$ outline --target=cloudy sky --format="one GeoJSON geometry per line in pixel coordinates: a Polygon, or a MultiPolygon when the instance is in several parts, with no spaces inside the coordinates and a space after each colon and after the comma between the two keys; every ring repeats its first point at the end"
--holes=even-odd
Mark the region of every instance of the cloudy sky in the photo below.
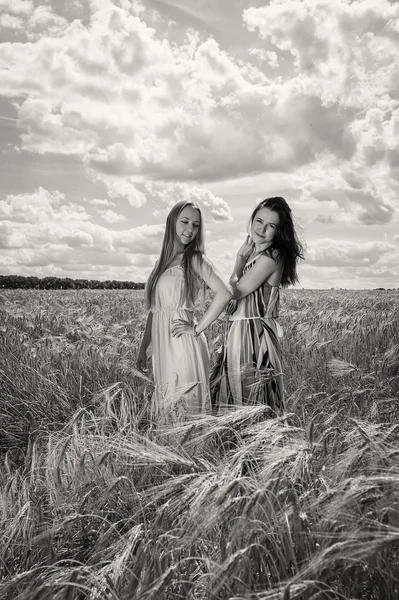
{"type": "Polygon", "coordinates": [[[399,4],[393,0],[73,0],[0,0],[0,273],[98,279],[145,280],[159,252],[165,217],[171,205],[184,198],[200,202],[206,222],[208,256],[227,277],[245,233],[247,220],[256,202],[270,195],[284,195],[291,206],[301,235],[307,243],[306,261],[299,268],[301,288],[345,288],[399,287],[399,4]]]}

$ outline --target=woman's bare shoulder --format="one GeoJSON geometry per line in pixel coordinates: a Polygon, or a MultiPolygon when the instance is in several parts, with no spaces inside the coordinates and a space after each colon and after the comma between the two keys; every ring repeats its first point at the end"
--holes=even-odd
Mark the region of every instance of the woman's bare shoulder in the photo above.
{"type": "Polygon", "coordinates": [[[280,254],[278,249],[273,248],[272,250],[266,249],[264,250],[260,253],[260,257],[264,257],[267,259],[272,260],[277,263],[279,262],[280,258],[280,254]]]}

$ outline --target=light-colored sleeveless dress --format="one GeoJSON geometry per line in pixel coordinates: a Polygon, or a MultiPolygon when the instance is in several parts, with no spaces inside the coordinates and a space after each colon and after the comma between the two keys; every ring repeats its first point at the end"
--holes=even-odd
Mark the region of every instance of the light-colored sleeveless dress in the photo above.
{"type": "MultiPolygon", "coordinates": [[[[265,404],[270,407],[271,416],[277,416],[283,412],[284,402],[280,341],[282,330],[277,320],[279,315],[279,286],[271,286],[266,282],[250,294],[237,301],[237,307],[233,314],[229,316],[226,328],[225,342],[219,353],[211,374],[212,403],[214,412],[220,414],[229,409],[258,404],[265,404]]],[[[253,267],[258,256],[247,262],[243,271],[244,275],[253,267]]]]}
{"type": "Polygon", "coordinates": [[[171,425],[210,412],[209,367],[209,356],[206,338],[203,333],[196,337],[184,334],[177,338],[171,335],[172,320],[182,319],[194,324],[193,306],[184,301],[184,273],[182,265],[176,265],[165,270],[159,279],[155,288],[151,310],[153,314],[152,329],[152,359],[155,387],[152,410],[154,419],[158,424],[171,425]]]}

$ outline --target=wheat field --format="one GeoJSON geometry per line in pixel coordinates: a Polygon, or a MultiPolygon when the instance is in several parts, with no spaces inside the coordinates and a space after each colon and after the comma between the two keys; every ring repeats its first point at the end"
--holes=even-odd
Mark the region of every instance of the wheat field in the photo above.
{"type": "MultiPolygon", "coordinates": [[[[287,401],[286,414],[278,419],[266,419],[263,407],[248,408],[222,417],[209,416],[168,431],[155,430],[149,419],[152,382],[133,368],[145,321],[141,291],[70,291],[2,290],[0,297],[0,600],[160,600],[193,599],[310,600],[399,600],[399,291],[291,290],[282,292],[283,362],[287,401]]],[[[206,332],[212,356],[224,333],[223,317],[206,332]]]]}

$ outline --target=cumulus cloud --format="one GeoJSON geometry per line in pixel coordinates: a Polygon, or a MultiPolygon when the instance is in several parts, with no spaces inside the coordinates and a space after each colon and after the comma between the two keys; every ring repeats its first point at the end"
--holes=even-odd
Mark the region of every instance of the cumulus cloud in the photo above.
{"type": "Polygon", "coordinates": [[[267,63],[271,68],[278,68],[279,64],[278,58],[276,52],[267,51],[262,48],[249,48],[249,55],[254,56],[261,62],[267,63]]]}
{"type": "Polygon", "coordinates": [[[154,255],[159,254],[165,229],[164,225],[157,224],[159,225],[144,225],[126,230],[119,231],[114,241],[116,248],[127,250],[138,255],[154,255]]]}
{"type": "Polygon", "coordinates": [[[34,4],[32,0],[0,0],[0,8],[7,14],[15,15],[20,16],[25,16],[33,12],[34,8],[34,4]]]}
{"type": "Polygon", "coordinates": [[[287,2],[273,0],[266,6],[246,9],[243,15],[245,25],[269,43],[278,55],[291,55],[293,74],[282,81],[279,100],[276,104],[276,111],[282,105],[288,129],[293,130],[296,123],[306,122],[311,149],[304,142],[301,148],[300,139],[306,129],[302,124],[298,127],[296,138],[296,151],[308,157],[295,174],[294,180],[301,180],[303,197],[312,197],[322,202],[333,199],[340,210],[335,214],[322,214],[317,218],[318,222],[330,223],[336,221],[369,225],[388,223],[396,218],[399,172],[397,168],[399,153],[397,94],[399,77],[399,33],[397,25],[399,17],[399,5],[387,1],[349,2],[342,0],[332,3],[322,0],[294,0],[287,2]],[[316,180],[311,176],[316,171],[316,180]]]}
{"type": "Polygon", "coordinates": [[[399,252],[395,249],[396,250],[390,249],[392,250],[383,255],[379,261],[378,266],[385,268],[390,268],[395,270],[399,277],[399,252]]]}
{"type": "Polygon", "coordinates": [[[322,223],[337,223],[369,225],[385,224],[397,220],[397,198],[399,190],[399,183],[394,177],[388,164],[384,161],[380,161],[374,165],[367,167],[358,159],[343,163],[334,157],[310,164],[297,172],[292,177],[293,185],[301,190],[300,200],[294,203],[300,208],[308,206],[313,210],[314,215],[312,219],[322,223]]]}
{"type": "Polygon", "coordinates": [[[395,246],[387,242],[372,241],[370,242],[353,242],[345,240],[325,239],[320,239],[309,244],[306,255],[306,260],[311,264],[323,267],[348,267],[371,266],[378,262],[381,258],[395,250],[395,246]]]}
{"type": "Polygon", "coordinates": [[[69,247],[74,248],[85,247],[89,247],[93,246],[93,239],[90,234],[83,231],[71,229],[67,234],[61,236],[59,240],[61,244],[67,244],[69,247]]]}
{"type": "Polygon", "coordinates": [[[329,206],[326,214],[318,214],[315,220],[321,223],[337,223],[370,225],[383,225],[392,221],[397,211],[394,205],[387,200],[378,190],[372,188],[371,191],[360,190],[343,188],[337,191],[323,187],[314,190],[314,197],[319,201],[329,206]]]}
{"type": "Polygon", "coordinates": [[[53,245],[64,244],[70,247],[87,246],[94,246],[99,251],[112,250],[112,234],[106,229],[91,223],[91,216],[83,206],[66,200],[65,195],[56,190],[52,192],[40,187],[32,193],[13,195],[8,195],[4,200],[0,200],[0,219],[4,220],[5,232],[11,234],[13,239],[24,239],[27,246],[31,248],[47,247],[49,248],[53,245]]]}
{"type": "Polygon", "coordinates": [[[362,108],[375,105],[376,101],[387,102],[386,94],[395,89],[399,72],[399,65],[397,61],[398,41],[397,20],[399,16],[399,6],[386,0],[359,2],[349,2],[341,0],[332,3],[327,0],[293,0],[286,2],[272,0],[267,7],[249,8],[244,11],[244,22],[249,29],[258,32],[260,36],[271,41],[275,48],[291,53],[295,70],[327,104],[336,102],[362,108]]]}
{"type": "Polygon", "coordinates": [[[14,230],[11,222],[7,221],[2,221],[4,222],[0,222],[0,249],[6,250],[26,247],[28,244],[26,237],[21,233],[14,230]]]}
{"type": "Polygon", "coordinates": [[[53,105],[48,101],[37,99],[27,99],[20,105],[18,113],[18,124],[21,131],[21,138],[24,149],[41,154],[52,152],[63,154],[83,154],[91,149],[99,139],[97,133],[86,128],[80,129],[78,124],[81,120],[77,114],[74,121],[58,107],[53,105]]]}
{"type": "MultiPolygon", "coordinates": [[[[0,202],[0,209],[2,246],[7,249],[29,249],[28,254],[24,251],[12,255],[17,262],[22,260],[23,264],[37,267],[54,264],[65,264],[69,260],[74,264],[88,265],[91,261],[102,264],[153,264],[155,255],[159,253],[164,233],[164,224],[150,225],[114,230],[112,226],[126,221],[126,217],[109,208],[108,201],[86,203],[87,209],[92,206],[94,211],[106,222],[106,226],[95,223],[94,215],[87,211],[85,207],[68,201],[60,192],[40,188],[31,194],[9,195],[0,202]]],[[[205,218],[216,221],[231,218],[227,203],[201,188],[192,188],[181,186],[167,188],[160,186],[151,190],[156,205],[164,206],[166,215],[171,205],[182,198],[187,198],[200,204],[205,218]]]]}
{"type": "Polygon", "coordinates": [[[40,188],[31,194],[10,195],[0,202],[0,245],[3,251],[0,261],[0,266],[10,272],[19,272],[25,268],[35,269],[37,273],[55,272],[56,270],[88,272],[95,266],[106,269],[113,266],[118,269],[122,269],[118,274],[123,278],[134,278],[139,281],[144,280],[144,275],[140,276],[139,266],[149,270],[155,261],[155,255],[159,253],[164,232],[164,224],[113,230],[112,225],[126,221],[125,217],[108,208],[104,209],[95,204],[93,208],[106,222],[105,226],[94,222],[94,217],[83,207],[67,201],[63,194],[40,188]],[[129,274],[124,273],[123,269],[136,269],[129,274]]]}
{"type": "MultiPolygon", "coordinates": [[[[2,46],[0,50],[0,70],[4,93],[11,97],[28,95],[19,108],[19,123],[23,148],[39,153],[52,152],[79,154],[90,172],[111,181],[111,187],[130,176],[132,187],[137,180],[209,181],[270,170],[286,170],[313,160],[321,152],[336,152],[343,157],[350,155],[355,147],[351,130],[347,127],[348,113],[337,111],[335,105],[325,105],[315,91],[304,85],[272,82],[253,66],[238,63],[212,39],[202,41],[190,34],[180,47],[157,38],[154,30],[127,9],[125,3],[119,7],[106,0],[92,4],[92,16],[89,26],[75,20],[57,36],[43,36],[35,42],[2,46]]],[[[132,194],[130,200],[135,206],[142,201],[132,194]]]]}
{"type": "Polygon", "coordinates": [[[0,218],[23,223],[36,223],[48,221],[54,213],[54,208],[60,206],[61,202],[65,199],[65,195],[57,191],[51,192],[39,187],[38,190],[31,194],[9,195],[4,200],[0,200],[0,218]]]}
{"type": "Polygon", "coordinates": [[[62,34],[68,25],[68,20],[54,13],[50,6],[42,5],[38,4],[35,8],[26,24],[27,24],[28,29],[26,33],[29,39],[35,39],[42,36],[44,30],[49,36],[56,36],[62,34]]]}
{"type": "Polygon", "coordinates": [[[399,147],[399,109],[392,110],[375,107],[368,110],[365,114],[363,118],[358,118],[352,123],[351,128],[357,140],[358,153],[358,157],[366,166],[372,166],[380,161],[385,161],[388,166],[394,167],[398,165],[399,147]]]}
{"type": "MultiPolygon", "coordinates": [[[[385,0],[359,2],[316,0],[270,0],[266,6],[244,10],[243,23],[260,38],[241,60],[225,50],[211,36],[206,39],[190,31],[183,40],[173,41],[173,35],[161,36],[157,27],[159,15],[145,10],[142,2],[129,0],[76,0],[61,5],[58,1],[0,0],[0,25],[15,42],[0,44],[1,92],[17,109],[19,149],[51,158],[60,153],[81,161],[95,187],[94,200],[84,199],[81,206],[71,203],[63,193],[42,189],[30,194],[14,194],[0,200],[2,244],[20,265],[37,264],[38,269],[79,264],[84,272],[118,262],[120,269],[143,266],[143,273],[159,249],[163,233],[162,224],[148,229],[132,228],[126,218],[148,209],[149,218],[164,219],[172,204],[183,198],[200,204],[206,224],[230,222],[231,210],[222,190],[233,190],[239,179],[282,188],[283,184],[297,211],[326,238],[338,222],[343,228],[385,226],[398,220],[397,201],[399,190],[399,62],[399,5],[385,0]]],[[[372,256],[390,257],[390,251],[371,246],[334,248],[323,239],[311,249],[309,270],[327,260],[328,248],[353,269],[379,269],[372,256]],[[353,250],[355,266],[347,263],[353,250]]],[[[227,264],[229,256],[218,251],[227,264]]]]}
{"type": "Polygon", "coordinates": [[[8,29],[16,31],[22,30],[23,29],[24,21],[20,18],[16,16],[9,14],[2,14],[4,15],[0,15],[0,28],[8,29]]]}
{"type": "Polygon", "coordinates": [[[107,210],[102,210],[98,211],[102,218],[106,221],[111,224],[116,223],[120,223],[124,221],[126,221],[126,217],[123,215],[119,214],[109,209],[107,210]]]}
{"type": "Polygon", "coordinates": [[[33,40],[42,36],[45,31],[49,35],[56,36],[63,32],[68,26],[68,20],[62,16],[53,12],[52,7],[47,4],[38,4],[28,0],[0,0],[0,11],[4,12],[0,16],[0,27],[9,28],[23,35],[28,39],[33,40]]]}
{"type": "Polygon", "coordinates": [[[105,198],[102,199],[98,198],[94,198],[92,199],[86,200],[88,203],[94,206],[103,206],[114,207],[115,205],[115,203],[105,198]]]}
{"type": "Polygon", "coordinates": [[[157,205],[156,216],[161,215],[166,217],[173,205],[180,201],[190,201],[199,205],[205,222],[210,221],[227,221],[232,219],[229,205],[221,198],[216,196],[207,189],[199,186],[194,186],[183,183],[167,183],[162,185],[150,182],[145,186],[151,196],[155,201],[157,205]]]}
{"type": "Polygon", "coordinates": [[[136,183],[128,178],[120,179],[110,176],[97,174],[95,178],[96,181],[102,181],[105,185],[109,195],[112,199],[125,198],[131,206],[138,208],[144,205],[147,200],[145,194],[139,189],[136,183]]]}

